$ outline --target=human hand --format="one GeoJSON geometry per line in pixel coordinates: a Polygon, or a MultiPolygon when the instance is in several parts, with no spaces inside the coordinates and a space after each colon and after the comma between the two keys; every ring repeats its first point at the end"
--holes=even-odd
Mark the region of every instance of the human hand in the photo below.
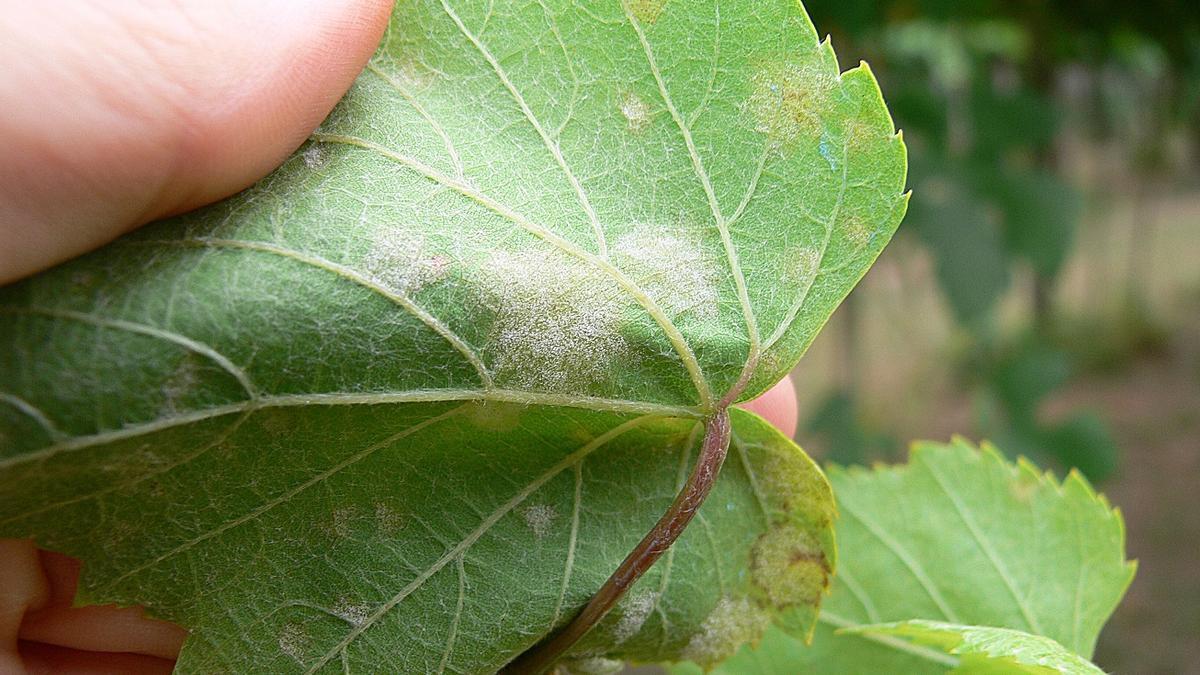
{"type": "MultiPolygon", "coordinates": [[[[0,111],[0,285],[89,251],[148,221],[201,206],[245,188],[281,163],[311,132],[345,92],[375,48],[389,15],[392,0],[273,0],[146,4],[135,0],[105,2],[5,3],[0,14],[0,111]]],[[[60,554],[38,551],[30,541],[0,540],[0,674],[25,672],[92,673],[169,672],[187,634],[181,627],[145,617],[139,608],[72,607],[80,563],[60,554]]],[[[748,406],[791,435],[796,425],[795,394],[788,380],[748,406]]]]}

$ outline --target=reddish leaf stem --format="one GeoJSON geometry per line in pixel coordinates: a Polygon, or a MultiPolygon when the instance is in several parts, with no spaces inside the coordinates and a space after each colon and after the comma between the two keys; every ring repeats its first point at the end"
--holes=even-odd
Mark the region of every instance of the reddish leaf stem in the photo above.
{"type": "Polygon", "coordinates": [[[509,675],[537,675],[546,671],[571,647],[605,616],[624,594],[670,547],[682,533],[710,492],[726,456],[730,438],[730,424],[728,410],[722,409],[708,420],[698,459],[688,479],[669,508],[573,620],[559,632],[519,656],[501,671],[509,675]]]}

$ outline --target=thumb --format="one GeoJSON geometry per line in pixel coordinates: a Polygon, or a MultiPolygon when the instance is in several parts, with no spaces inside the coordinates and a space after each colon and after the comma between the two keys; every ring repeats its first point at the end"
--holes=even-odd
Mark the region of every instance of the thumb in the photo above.
{"type": "Polygon", "coordinates": [[[0,84],[0,228],[0,283],[8,282],[90,250],[149,220],[194,208],[243,189],[282,162],[332,109],[371,55],[386,24],[392,0],[228,0],[198,3],[147,3],[136,0],[115,0],[103,3],[69,2],[7,3],[0,15],[0,62],[6,65],[0,84]]]}

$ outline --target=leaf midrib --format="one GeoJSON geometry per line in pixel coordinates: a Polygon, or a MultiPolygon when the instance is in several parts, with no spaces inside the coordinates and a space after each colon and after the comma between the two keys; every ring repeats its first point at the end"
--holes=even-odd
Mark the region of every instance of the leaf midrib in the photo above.
{"type": "Polygon", "coordinates": [[[159,418],[147,423],[75,438],[31,452],[0,460],[0,470],[35,461],[43,461],[58,454],[141,436],[175,427],[198,422],[240,412],[254,412],[268,409],[322,405],[366,405],[453,402],[459,401],[495,402],[577,408],[595,411],[652,415],[671,418],[700,419],[706,414],[698,408],[619,399],[544,393],[505,389],[427,389],[376,393],[344,392],[267,396],[198,410],[171,417],[159,418]]]}

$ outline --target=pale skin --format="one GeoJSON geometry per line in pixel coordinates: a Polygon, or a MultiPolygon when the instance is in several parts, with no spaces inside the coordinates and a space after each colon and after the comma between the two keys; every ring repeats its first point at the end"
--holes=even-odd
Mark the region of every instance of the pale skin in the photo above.
{"type": "MultiPolygon", "coordinates": [[[[40,2],[0,1],[0,213],[0,284],[11,282],[85,253],[151,220],[189,210],[237,192],[272,170],[300,145],[344,93],[379,43],[393,0],[207,0],[203,2],[134,0],[40,2]]],[[[0,673],[169,673],[187,634],[184,628],[146,617],[140,608],[71,607],[80,563],[60,554],[42,551],[28,540],[0,540],[0,673]]],[[[791,383],[787,380],[747,406],[790,435],[796,430],[796,400],[791,383]]]]}

